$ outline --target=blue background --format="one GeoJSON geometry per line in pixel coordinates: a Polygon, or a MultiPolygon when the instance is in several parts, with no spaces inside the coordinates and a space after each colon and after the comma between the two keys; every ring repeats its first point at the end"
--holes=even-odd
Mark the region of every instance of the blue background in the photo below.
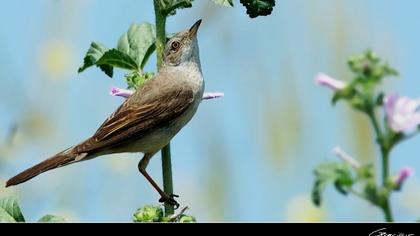
{"type": "MultiPolygon", "coordinates": [[[[207,92],[220,91],[226,93],[224,98],[203,102],[193,120],[173,139],[172,148],[175,192],[181,195],[180,204],[190,206],[189,212],[202,222],[231,221],[247,222],[254,221],[383,221],[382,212],[352,196],[342,197],[331,187],[326,190],[324,206],[318,210],[310,203],[314,166],[323,161],[336,159],[330,150],[337,145],[364,163],[377,162],[379,157],[367,119],[340,102],[335,108],[330,105],[331,91],[314,85],[313,78],[320,71],[344,80],[352,78],[345,63],[348,57],[370,47],[399,71],[400,77],[386,80],[383,89],[414,97],[420,96],[420,48],[419,1],[365,0],[343,1],[323,0],[317,1],[279,0],[271,16],[249,19],[238,0],[234,8],[219,7],[208,0],[196,0],[192,8],[180,11],[167,22],[167,32],[176,32],[189,27],[200,17],[204,20],[199,32],[200,53],[207,92]]],[[[62,215],[71,221],[93,222],[106,221],[130,221],[134,210],[146,204],[157,204],[157,195],[136,169],[141,154],[126,154],[107,156],[46,173],[25,184],[7,189],[3,187],[6,180],[18,172],[90,136],[109,114],[120,105],[123,99],[109,96],[109,88],[113,85],[124,87],[123,72],[117,72],[114,79],[109,79],[96,68],[77,75],[77,70],[91,41],[98,41],[112,48],[132,22],[154,22],[152,1],[120,0],[33,0],[3,0],[0,12],[0,196],[18,195],[27,220],[34,221],[46,213],[62,215]],[[18,130],[10,137],[9,131],[15,124],[18,130]]],[[[393,207],[397,221],[413,221],[420,217],[420,179],[416,175],[407,181],[403,191],[392,195],[393,207]]],[[[392,174],[405,165],[420,169],[418,158],[420,137],[416,137],[396,148],[392,154],[392,174]]],[[[161,182],[160,159],[157,154],[149,167],[150,174],[161,182]]],[[[152,72],[155,67],[154,57],[146,68],[152,72]]]]}

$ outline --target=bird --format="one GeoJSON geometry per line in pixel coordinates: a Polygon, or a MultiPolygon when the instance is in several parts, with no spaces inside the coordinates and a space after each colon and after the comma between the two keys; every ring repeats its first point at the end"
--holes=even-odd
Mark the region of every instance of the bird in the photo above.
{"type": "Polygon", "coordinates": [[[202,73],[197,35],[202,20],[200,19],[193,26],[186,30],[177,33],[167,41],[164,51],[163,64],[154,77],[148,80],[119,106],[102,124],[93,135],[80,143],[69,148],[16,175],[6,182],[6,187],[16,185],[27,181],[47,171],[79,162],[89,160],[104,155],[119,153],[129,153],[140,152],[144,154],[138,165],[138,170],[150,183],[160,196],[159,202],[167,203],[176,206],[180,206],[174,198],[179,196],[166,194],[146,171],[150,159],[160,150],[167,145],[176,134],[192,119],[198,108],[203,96],[205,85],[202,73]]]}

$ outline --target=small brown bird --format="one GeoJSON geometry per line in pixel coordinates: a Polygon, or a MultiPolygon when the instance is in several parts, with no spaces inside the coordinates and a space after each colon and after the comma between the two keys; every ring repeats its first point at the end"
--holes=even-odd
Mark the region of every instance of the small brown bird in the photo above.
{"type": "Polygon", "coordinates": [[[165,202],[174,205],[179,205],[174,199],[174,195],[170,196],[164,192],[148,174],[145,169],[153,155],[167,145],[170,141],[191,119],[195,113],[202,99],[204,88],[204,81],[202,76],[197,37],[197,32],[202,20],[198,20],[190,29],[175,34],[166,44],[163,65],[155,77],[149,80],[123,103],[99,128],[93,136],[77,145],[73,146],[26,170],[7,181],[6,187],[22,183],[46,171],[67,165],[91,159],[102,155],[127,152],[141,152],[145,154],[138,165],[138,169],[159,193],[161,197],[160,202],[165,202]]]}

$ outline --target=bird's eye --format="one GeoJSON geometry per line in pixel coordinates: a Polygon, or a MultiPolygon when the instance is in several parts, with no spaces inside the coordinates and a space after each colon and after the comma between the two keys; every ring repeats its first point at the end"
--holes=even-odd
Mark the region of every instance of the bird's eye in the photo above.
{"type": "Polygon", "coordinates": [[[171,49],[174,50],[178,50],[180,46],[180,43],[177,41],[175,41],[171,43],[171,49]]]}

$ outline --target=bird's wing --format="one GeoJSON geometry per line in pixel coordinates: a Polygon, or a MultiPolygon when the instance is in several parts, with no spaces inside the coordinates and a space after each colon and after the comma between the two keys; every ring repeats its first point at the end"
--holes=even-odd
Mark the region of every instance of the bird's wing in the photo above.
{"type": "Polygon", "coordinates": [[[79,153],[100,151],[108,147],[120,144],[133,138],[138,138],[152,130],[162,127],[171,122],[185,111],[191,104],[194,98],[194,94],[192,90],[181,86],[176,87],[170,86],[165,86],[152,96],[143,89],[138,94],[134,94],[121,105],[100,127],[92,137],[75,147],[75,151],[79,153]]]}

